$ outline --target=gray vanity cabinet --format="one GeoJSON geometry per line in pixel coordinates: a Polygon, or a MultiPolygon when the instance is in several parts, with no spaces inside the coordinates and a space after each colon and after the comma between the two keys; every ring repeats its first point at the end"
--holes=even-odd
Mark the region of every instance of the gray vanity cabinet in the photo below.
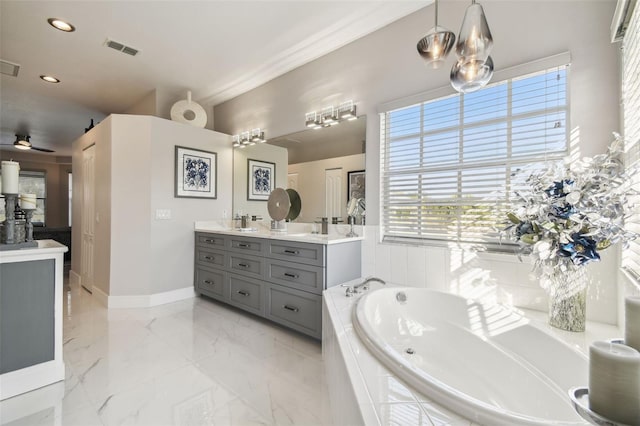
{"type": "Polygon", "coordinates": [[[212,233],[196,232],[195,261],[195,275],[194,284],[196,292],[227,303],[316,338],[321,338],[322,291],[331,286],[360,277],[360,241],[356,240],[337,244],[322,244],[212,233]]]}

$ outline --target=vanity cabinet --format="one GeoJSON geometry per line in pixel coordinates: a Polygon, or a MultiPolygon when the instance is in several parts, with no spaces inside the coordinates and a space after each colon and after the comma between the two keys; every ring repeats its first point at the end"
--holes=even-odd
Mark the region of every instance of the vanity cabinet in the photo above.
{"type": "Polygon", "coordinates": [[[196,232],[194,285],[196,293],[224,302],[316,338],[320,339],[322,334],[322,291],[329,287],[360,277],[361,245],[359,240],[348,241],[333,244],[282,240],[268,237],[263,238],[202,232],[196,232]]]}

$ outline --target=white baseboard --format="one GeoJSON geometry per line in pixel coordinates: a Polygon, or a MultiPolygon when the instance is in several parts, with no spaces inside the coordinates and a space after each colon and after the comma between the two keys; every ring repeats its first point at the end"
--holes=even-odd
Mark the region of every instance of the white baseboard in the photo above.
{"type": "Polygon", "coordinates": [[[92,295],[96,298],[99,303],[106,307],[109,307],[109,295],[108,295],[99,288],[95,286],[93,286],[91,290],[92,295]]]}
{"type": "Polygon", "coordinates": [[[112,296],[105,293],[100,289],[94,286],[93,289],[93,294],[97,297],[98,301],[109,308],[142,308],[151,307],[183,300],[195,297],[195,293],[192,286],[165,292],[148,295],[112,296]]]}
{"type": "Polygon", "coordinates": [[[81,284],[81,275],[72,270],[69,270],[69,285],[72,287],[79,288],[81,284]]]}

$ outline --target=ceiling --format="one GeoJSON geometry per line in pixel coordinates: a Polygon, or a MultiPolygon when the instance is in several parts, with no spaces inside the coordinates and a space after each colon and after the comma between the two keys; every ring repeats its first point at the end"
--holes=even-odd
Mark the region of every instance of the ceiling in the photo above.
{"type": "Polygon", "coordinates": [[[0,59],[19,64],[21,68],[17,78],[2,74],[0,83],[1,143],[12,144],[16,134],[28,133],[34,146],[56,150],[53,155],[70,155],[72,141],[82,134],[92,118],[99,121],[111,113],[122,113],[154,90],[176,95],[176,100],[184,98],[185,90],[192,90],[194,99],[204,105],[214,105],[234,97],[355,40],[429,4],[431,0],[413,1],[241,1],[1,1],[0,6],[0,59]],[[107,38],[138,49],[140,53],[134,57],[106,47],[107,38]],[[48,25],[47,18],[65,19],[76,27],[76,32],[64,33],[48,25]],[[57,84],[45,83],[38,77],[48,73],[62,80],[57,84]]]}

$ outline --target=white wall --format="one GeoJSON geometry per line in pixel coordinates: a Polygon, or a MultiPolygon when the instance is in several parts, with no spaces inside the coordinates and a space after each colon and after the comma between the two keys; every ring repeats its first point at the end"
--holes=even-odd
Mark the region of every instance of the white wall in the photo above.
{"type": "MultiPolygon", "coordinates": [[[[227,135],[154,117],[130,115],[112,115],[74,143],[74,170],[81,170],[81,150],[92,143],[96,143],[96,217],[100,218],[96,223],[95,255],[96,287],[109,296],[144,296],[193,287],[194,238],[194,222],[220,218],[223,210],[230,211],[232,199],[231,181],[232,171],[232,157],[231,138],[227,135]],[[217,199],[174,198],[175,145],[217,152],[217,199]],[[171,210],[171,220],[155,220],[156,209],[171,210]]],[[[82,175],[74,172],[74,193],[73,208],[74,229],[80,229],[82,218],[80,212],[82,175]]],[[[80,232],[73,232],[72,270],[80,274],[80,232]]]]}
{"type": "Polygon", "coordinates": [[[326,194],[325,179],[325,170],[342,168],[343,194],[344,201],[341,214],[342,220],[346,223],[347,190],[348,180],[348,172],[352,171],[363,170],[365,167],[365,154],[358,154],[349,156],[339,157],[309,162],[293,164],[289,165],[289,173],[298,173],[298,192],[302,201],[302,207],[300,215],[297,220],[299,222],[317,222],[319,217],[325,216],[325,198],[326,194]]]}
{"type": "Polygon", "coordinates": [[[267,201],[252,201],[248,200],[248,159],[255,159],[275,163],[275,187],[283,188],[287,189],[287,173],[288,155],[286,149],[274,145],[264,144],[256,144],[242,149],[235,149],[233,155],[233,214],[231,214],[231,209],[229,209],[229,219],[241,212],[244,214],[261,216],[264,222],[269,224],[270,218],[267,208],[267,201]]]}
{"type": "MultiPolygon", "coordinates": [[[[346,99],[354,99],[360,114],[367,114],[367,224],[377,224],[379,215],[379,155],[380,145],[378,106],[388,101],[447,86],[451,57],[448,65],[438,70],[427,69],[416,51],[416,42],[431,27],[433,20],[433,5],[415,13],[249,92],[215,107],[215,129],[227,133],[237,132],[250,120],[254,127],[268,128],[270,135],[282,135],[301,130],[304,125],[304,113],[346,99]]],[[[572,58],[570,78],[571,127],[581,156],[604,152],[611,139],[611,132],[619,129],[619,47],[610,43],[609,27],[615,6],[615,0],[600,1],[484,1],[483,5],[495,42],[492,58],[498,70],[568,51],[572,58]]],[[[476,275],[483,275],[494,287],[493,292],[524,306],[544,306],[544,295],[535,282],[527,278],[530,266],[497,259],[459,259],[454,250],[377,244],[376,229],[368,234],[363,260],[363,273],[371,273],[371,258],[376,259],[375,273],[393,281],[410,285],[451,287],[450,283],[457,282],[455,288],[467,292],[477,283],[476,275]],[[408,273],[408,258],[426,264],[425,274],[408,273]],[[475,272],[459,274],[465,268],[472,268],[475,272]]],[[[590,288],[587,317],[613,323],[617,322],[616,252],[608,251],[601,263],[588,267],[596,283],[590,288]]],[[[468,2],[452,1],[440,3],[440,24],[457,32],[468,2]]]]}

